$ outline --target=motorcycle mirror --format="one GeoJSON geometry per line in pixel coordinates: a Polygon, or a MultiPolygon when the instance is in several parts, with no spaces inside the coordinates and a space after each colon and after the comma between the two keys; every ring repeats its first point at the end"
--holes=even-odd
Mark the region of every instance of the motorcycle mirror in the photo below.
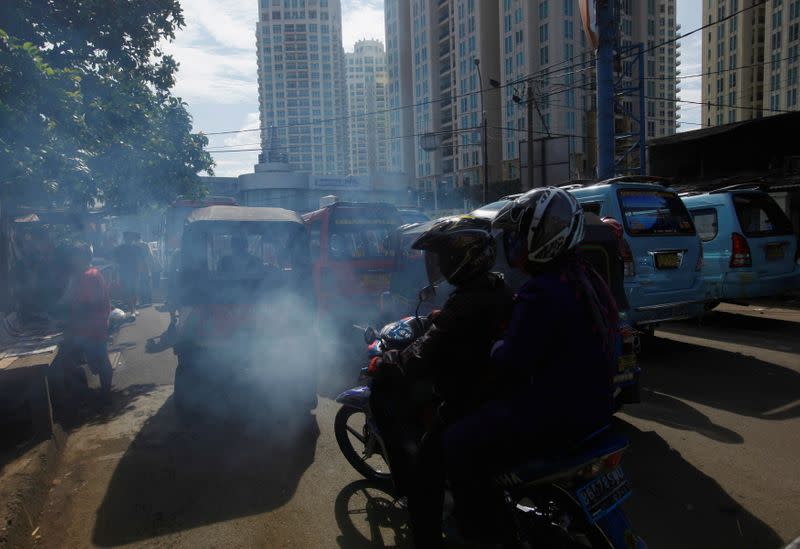
{"type": "Polygon", "coordinates": [[[377,338],[377,333],[374,328],[370,326],[364,330],[364,339],[365,343],[369,345],[374,342],[377,338]]]}
{"type": "Polygon", "coordinates": [[[422,289],[419,294],[419,302],[427,302],[432,300],[436,295],[436,290],[434,285],[429,285],[422,289]]]}

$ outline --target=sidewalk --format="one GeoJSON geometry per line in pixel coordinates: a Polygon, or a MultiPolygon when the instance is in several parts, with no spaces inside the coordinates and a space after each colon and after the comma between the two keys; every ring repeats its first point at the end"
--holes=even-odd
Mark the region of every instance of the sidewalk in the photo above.
{"type": "MultiPolygon", "coordinates": [[[[30,546],[35,536],[34,523],[41,512],[66,440],[66,435],[59,424],[54,422],[47,373],[57,353],[61,335],[46,322],[22,325],[14,314],[0,319],[0,402],[3,431],[0,447],[0,549],[30,546]]],[[[115,370],[121,362],[121,351],[108,353],[115,370]]],[[[99,384],[84,365],[90,389],[99,384]]]]}

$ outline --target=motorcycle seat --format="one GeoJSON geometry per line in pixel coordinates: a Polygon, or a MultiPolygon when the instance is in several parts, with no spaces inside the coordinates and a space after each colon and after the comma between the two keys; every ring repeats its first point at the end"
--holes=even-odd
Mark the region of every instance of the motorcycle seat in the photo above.
{"type": "Polygon", "coordinates": [[[500,486],[509,487],[538,483],[563,477],[567,477],[598,459],[624,449],[628,446],[628,441],[623,437],[611,433],[609,427],[603,427],[567,450],[552,454],[540,456],[509,469],[495,476],[495,480],[500,486]]]}

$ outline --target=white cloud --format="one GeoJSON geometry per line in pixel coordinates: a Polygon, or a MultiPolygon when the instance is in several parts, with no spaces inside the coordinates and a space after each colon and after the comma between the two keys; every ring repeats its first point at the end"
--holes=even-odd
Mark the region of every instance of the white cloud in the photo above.
{"type": "Polygon", "coordinates": [[[362,39],[380,39],[385,45],[385,29],[383,0],[343,0],[342,5],[343,46],[346,51],[353,51],[354,43],[362,39]]]}
{"type": "MultiPolygon", "coordinates": [[[[219,176],[237,176],[244,173],[252,172],[253,166],[257,163],[258,151],[234,152],[240,149],[260,149],[260,131],[248,131],[233,134],[209,136],[209,149],[231,151],[211,153],[217,164],[215,168],[215,174],[219,176]]],[[[260,127],[259,112],[251,112],[246,114],[238,129],[250,129],[260,127]]]]}

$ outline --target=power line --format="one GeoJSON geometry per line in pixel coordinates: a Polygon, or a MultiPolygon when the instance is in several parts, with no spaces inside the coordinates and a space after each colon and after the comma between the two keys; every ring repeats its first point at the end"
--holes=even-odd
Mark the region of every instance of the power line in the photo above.
{"type": "MultiPolygon", "coordinates": [[[[283,125],[214,132],[203,132],[205,136],[227,135],[268,130],[272,128],[279,129],[323,124],[367,116],[374,116],[411,108],[416,108],[440,102],[451,101],[480,94],[486,89],[481,86],[478,90],[461,94],[455,94],[402,106],[365,113],[350,114],[337,117],[283,125]]],[[[492,88],[487,91],[498,90],[526,83],[539,75],[539,80],[555,77],[567,76],[582,71],[578,70],[571,73],[559,74],[564,71],[590,65],[596,61],[594,52],[584,51],[560,62],[540,69],[527,75],[492,88]],[[592,57],[577,64],[571,62],[588,55],[592,57]]],[[[766,3],[766,0],[760,1],[726,16],[703,25],[687,33],[681,34],[645,49],[619,57],[620,61],[637,57],[667,46],[691,35],[726,21],[740,14],[766,3]]],[[[568,90],[561,90],[555,94],[568,90]]]]}

